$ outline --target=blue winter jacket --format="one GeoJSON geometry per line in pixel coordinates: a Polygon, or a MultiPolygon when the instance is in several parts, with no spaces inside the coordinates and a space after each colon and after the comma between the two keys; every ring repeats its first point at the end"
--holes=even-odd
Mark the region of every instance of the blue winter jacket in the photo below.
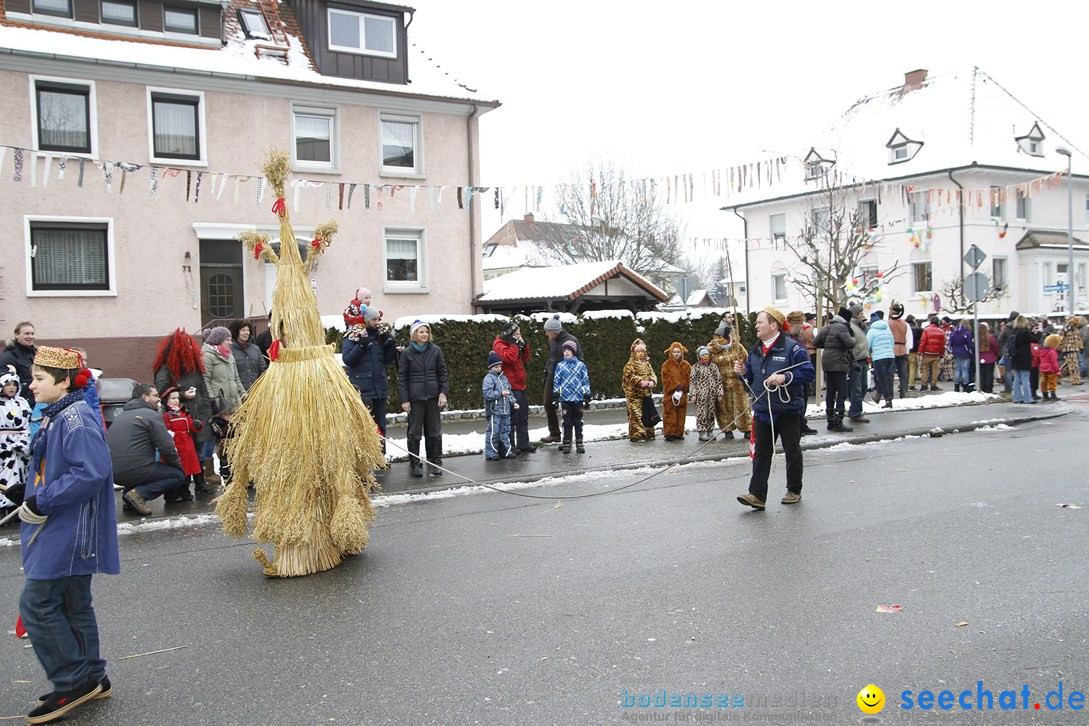
{"type": "Polygon", "coordinates": [[[364,399],[389,398],[388,380],[385,368],[395,361],[397,354],[395,341],[391,335],[384,333],[379,334],[376,329],[368,328],[367,335],[355,341],[345,337],[342,342],[342,360],[347,369],[350,382],[359,389],[364,399]]]}
{"type": "Polygon", "coordinates": [[[120,571],[115,504],[110,453],[98,411],[94,411],[83,401],[76,401],[64,409],[39,431],[40,442],[35,441],[28,475],[27,498],[35,497],[36,509],[48,517],[33,545],[27,546],[39,526],[21,523],[23,565],[27,579],[44,580],[99,573],[116,574],[120,571]]]}
{"type": "Polygon", "coordinates": [[[787,335],[780,334],[765,357],[762,344],[758,340],[748,355],[742,377],[759,398],[753,402],[753,416],[765,423],[770,423],[772,415],[777,416],[784,414],[804,415],[806,406],[805,385],[815,381],[815,369],[804,346],[800,346],[787,335]],[[786,394],[782,396],[779,390],[773,390],[764,395],[764,381],[773,374],[791,366],[797,366],[782,373],[787,377],[786,394]]]}
{"type": "Polygon", "coordinates": [[[876,320],[870,324],[869,329],[866,333],[866,338],[870,348],[871,358],[875,361],[893,358],[895,357],[894,345],[895,341],[891,330],[887,322],[883,320],[876,320]]]}
{"type": "Polygon", "coordinates": [[[503,391],[512,391],[509,379],[502,373],[494,373],[489,370],[482,382],[482,389],[485,405],[486,415],[510,416],[514,395],[502,396],[503,391]]]}
{"type": "Polygon", "coordinates": [[[974,354],[974,340],[972,332],[969,328],[958,326],[949,336],[948,350],[952,353],[954,357],[972,357],[974,354]]]}
{"type": "Polygon", "coordinates": [[[581,402],[589,398],[591,392],[587,369],[582,360],[574,357],[570,359],[564,358],[556,363],[553,382],[553,392],[559,394],[559,400],[566,402],[581,402]]]}

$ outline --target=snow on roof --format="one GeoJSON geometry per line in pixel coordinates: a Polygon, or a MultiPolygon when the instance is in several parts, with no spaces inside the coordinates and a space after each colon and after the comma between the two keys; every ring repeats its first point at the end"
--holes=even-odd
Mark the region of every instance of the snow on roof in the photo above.
{"type": "MultiPolygon", "coordinates": [[[[974,68],[926,78],[919,88],[905,92],[902,85],[863,97],[814,139],[814,145],[824,159],[837,159],[832,171],[839,173],[846,183],[894,179],[930,174],[973,164],[1021,169],[1044,175],[1066,167],[1066,159],[1054,152],[1057,146],[1075,147],[981,69],[974,68]],[[913,157],[891,164],[888,144],[897,130],[909,140],[923,144],[913,157]],[[1044,134],[1042,157],[1032,156],[1021,149],[1014,137],[1027,132],[1037,123],[1044,134]]],[[[805,181],[802,163],[789,165],[782,182],[746,197],[741,204],[816,192],[817,183],[805,181]]]]}
{"type": "Polygon", "coordinates": [[[665,293],[637,273],[628,269],[618,260],[535,268],[524,268],[483,282],[484,294],[479,298],[479,302],[493,302],[511,300],[527,300],[573,298],[619,272],[629,276],[652,294],[664,299],[665,293]]]}
{"type": "Polygon", "coordinates": [[[173,73],[191,73],[302,83],[399,95],[422,96],[467,101],[498,106],[498,101],[488,100],[480,93],[460,83],[440,68],[420,49],[408,56],[410,84],[404,85],[322,75],[312,65],[303,44],[296,35],[287,34],[289,45],[286,64],[280,59],[255,54],[254,45],[268,41],[247,39],[240,30],[230,35],[222,48],[205,48],[113,38],[93,37],[79,33],[0,25],[0,47],[22,53],[95,62],[130,64],[138,67],[159,69],[173,73]]]}
{"type": "MultiPolygon", "coordinates": [[[[532,242],[526,241],[520,241],[515,245],[501,244],[495,245],[491,253],[483,256],[483,270],[514,268],[528,266],[544,266],[548,264],[548,259],[539,246],[532,242]]],[[[485,250],[489,247],[485,244],[485,250]]]]}

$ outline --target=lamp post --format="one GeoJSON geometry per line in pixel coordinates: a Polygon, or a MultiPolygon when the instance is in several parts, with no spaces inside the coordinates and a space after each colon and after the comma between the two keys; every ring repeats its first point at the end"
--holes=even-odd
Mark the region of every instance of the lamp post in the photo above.
{"type": "Polygon", "coordinates": [[[1067,315],[1073,315],[1074,305],[1075,283],[1073,241],[1073,213],[1072,170],[1072,154],[1070,150],[1064,147],[1056,147],[1056,153],[1067,157],[1068,165],[1067,173],[1068,179],[1068,267],[1067,280],[1068,284],[1067,297],[1067,315]]]}

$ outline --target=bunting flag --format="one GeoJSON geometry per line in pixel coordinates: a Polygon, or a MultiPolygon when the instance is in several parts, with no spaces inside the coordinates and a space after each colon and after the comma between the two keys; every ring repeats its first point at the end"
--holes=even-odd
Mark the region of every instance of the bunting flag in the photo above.
{"type": "Polygon", "coordinates": [[[52,170],[53,154],[43,154],[44,160],[44,167],[42,181],[42,187],[48,187],[49,179],[52,170]]]}
{"type": "Polygon", "coordinates": [[[31,187],[37,187],[37,160],[38,156],[37,152],[31,151],[30,154],[30,179],[31,187]]]}
{"type": "Polygon", "coordinates": [[[355,183],[350,183],[348,187],[347,207],[350,211],[354,194],[357,184],[355,183]]]}
{"type": "MultiPolygon", "coordinates": [[[[58,168],[57,181],[64,181],[67,163],[67,157],[60,157],[58,160],[58,168]]],[[[2,163],[3,156],[3,152],[7,152],[5,147],[0,150],[0,163],[2,163]]]]}
{"type": "Polygon", "coordinates": [[[152,199],[155,197],[157,191],[159,179],[159,168],[153,167],[151,171],[148,192],[148,197],[152,199]]]}
{"type": "Polygon", "coordinates": [[[338,209],[343,211],[344,207],[345,187],[345,183],[339,183],[338,188],[338,209]]]}
{"type": "Polygon", "coordinates": [[[14,173],[13,178],[15,182],[21,182],[22,180],[24,157],[24,150],[20,148],[16,148],[14,152],[14,173]]]}
{"type": "Polygon", "coordinates": [[[78,164],[78,176],[77,185],[80,189],[83,187],[85,174],[85,159],[80,158],[78,164]]]}
{"type": "Polygon", "coordinates": [[[203,176],[204,176],[204,172],[198,172],[196,178],[194,193],[194,203],[199,202],[199,199],[203,176]]]}

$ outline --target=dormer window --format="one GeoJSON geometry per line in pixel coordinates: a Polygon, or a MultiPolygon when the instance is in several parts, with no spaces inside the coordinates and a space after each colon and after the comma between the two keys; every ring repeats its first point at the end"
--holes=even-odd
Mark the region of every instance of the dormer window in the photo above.
{"type": "Polygon", "coordinates": [[[909,161],[914,158],[923,145],[923,141],[918,141],[911,138],[900,129],[898,127],[889,140],[886,145],[889,155],[888,162],[890,165],[909,161]]]}
{"type": "Polygon", "coordinates": [[[805,180],[809,181],[823,178],[828,172],[834,166],[836,162],[834,153],[829,151],[819,151],[815,148],[811,148],[810,152],[806,156],[803,161],[805,169],[805,180]]]}
{"type": "Polygon", "coordinates": [[[392,58],[397,58],[396,35],[396,20],[392,17],[368,14],[329,8],[328,13],[329,41],[329,49],[335,51],[392,58]]]}
{"type": "Polygon", "coordinates": [[[266,40],[270,39],[270,32],[263,13],[259,10],[253,9],[241,9],[239,12],[239,19],[241,27],[247,37],[251,39],[262,39],[266,40]]]}
{"type": "Polygon", "coordinates": [[[137,11],[135,1],[123,0],[101,0],[100,11],[101,22],[105,24],[119,25],[133,27],[137,27],[137,11]]]}
{"type": "Polygon", "coordinates": [[[1044,157],[1043,142],[1045,136],[1039,126],[1035,121],[1031,128],[1027,133],[1015,137],[1019,147],[1019,151],[1035,157],[1044,157]]]}
{"type": "Polygon", "coordinates": [[[168,5],[164,7],[164,30],[168,32],[191,34],[198,34],[198,20],[196,8],[191,8],[173,7],[168,5]]]}
{"type": "Polygon", "coordinates": [[[72,14],[70,0],[33,0],[32,7],[34,13],[44,14],[70,18],[72,14]]]}

